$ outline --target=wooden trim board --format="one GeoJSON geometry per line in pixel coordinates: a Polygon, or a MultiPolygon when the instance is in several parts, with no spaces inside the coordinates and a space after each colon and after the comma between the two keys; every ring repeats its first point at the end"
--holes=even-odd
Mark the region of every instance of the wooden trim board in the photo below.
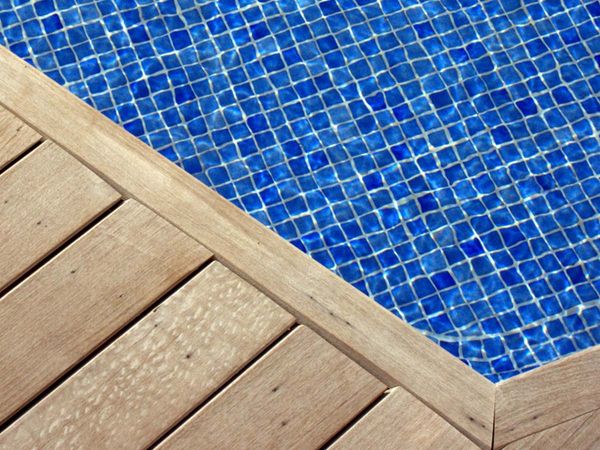
{"type": "Polygon", "coordinates": [[[44,136],[55,142],[118,191],[122,197],[135,199],[207,248],[223,264],[263,292],[300,321],[390,387],[401,387],[416,397],[423,408],[430,408],[480,447],[492,447],[495,414],[496,428],[494,446],[500,447],[553,427],[599,408],[597,376],[600,371],[597,348],[573,356],[507,381],[495,386],[438,346],[379,306],[364,295],[156,153],[118,126],[0,46],[0,104],[32,128],[27,139],[34,140],[44,136]]]}
{"type": "Polygon", "coordinates": [[[494,386],[486,379],[368,298],[350,285],[162,157],[131,135],[4,48],[0,48],[0,104],[18,116],[34,129],[57,143],[114,186],[126,197],[133,197],[207,247],[223,263],[255,285],[290,312],[302,323],[307,325],[390,386],[401,385],[481,446],[491,446],[494,408],[494,386]]]}
{"type": "Polygon", "coordinates": [[[561,450],[565,449],[582,450],[592,450],[600,448],[600,409],[574,418],[555,426],[518,440],[504,447],[507,450],[561,450]]]}
{"type": "Polygon", "coordinates": [[[600,346],[589,349],[497,384],[495,431],[494,446],[500,448],[517,440],[552,427],[594,410],[600,409],[600,346]]]}

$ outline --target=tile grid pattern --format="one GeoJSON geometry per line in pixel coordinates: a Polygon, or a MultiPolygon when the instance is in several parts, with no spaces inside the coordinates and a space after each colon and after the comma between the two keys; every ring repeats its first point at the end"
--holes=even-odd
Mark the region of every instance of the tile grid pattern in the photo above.
{"type": "Polygon", "coordinates": [[[384,0],[195,2],[189,1],[45,0],[34,2],[0,0],[0,42],[123,126],[332,270],[493,380],[503,379],[600,342],[599,170],[600,13],[600,2],[431,0],[421,2],[384,0]]]}

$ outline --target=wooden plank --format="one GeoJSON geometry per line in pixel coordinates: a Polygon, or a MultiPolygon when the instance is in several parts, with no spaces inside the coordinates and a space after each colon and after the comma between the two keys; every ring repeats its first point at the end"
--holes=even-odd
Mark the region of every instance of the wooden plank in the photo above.
{"type": "Polygon", "coordinates": [[[600,347],[594,347],[501,383],[497,387],[497,399],[495,445],[501,447],[523,437],[551,427],[588,412],[600,408],[600,347]]]}
{"type": "Polygon", "coordinates": [[[0,242],[0,291],[101,213],[119,200],[120,195],[106,183],[67,153],[50,142],[46,142],[25,158],[0,176],[0,234],[3,238],[0,242]]]}
{"type": "Polygon", "coordinates": [[[210,256],[209,252],[171,225],[135,201],[129,201],[4,296],[0,302],[0,422],[4,420],[132,319],[183,277],[193,270],[210,256]]]}
{"type": "Polygon", "coordinates": [[[521,439],[510,444],[504,448],[507,450],[560,450],[565,449],[590,450],[600,448],[600,413],[597,411],[585,414],[553,427],[521,439]]]}
{"type": "Polygon", "coordinates": [[[316,448],[324,443],[382,392],[385,386],[306,327],[300,326],[279,344],[172,434],[158,447],[162,449],[217,448],[229,449],[254,448],[316,448]]]}
{"type": "Polygon", "coordinates": [[[41,140],[41,136],[35,131],[11,113],[0,107],[0,170],[32,146],[41,140]]]}
{"type": "Polygon", "coordinates": [[[294,323],[294,318],[254,288],[221,265],[215,262],[191,280],[147,317],[141,321],[0,435],[0,448],[34,448],[51,447],[74,448],[96,448],[100,442],[104,448],[145,448],[173,426],[186,414],[294,323]]]}
{"type": "Polygon", "coordinates": [[[572,436],[565,446],[563,448],[569,448],[581,450],[596,450],[600,449],[600,410],[595,410],[576,432],[572,436]]]}
{"type": "Polygon", "coordinates": [[[349,449],[362,449],[371,448],[380,450],[413,449],[445,449],[450,450],[477,449],[476,445],[429,408],[405,390],[401,388],[394,388],[386,397],[329,447],[336,450],[349,449]]]}
{"type": "Polygon", "coordinates": [[[371,371],[387,384],[403,386],[482,446],[491,446],[494,411],[494,385],[460,361],[381,307],[344,281],[276,235],[149,148],[121,128],[4,49],[0,49],[0,103],[26,118],[27,122],[58,142],[125,192],[143,203],[204,244],[231,268],[253,282],[264,292],[352,358],[371,371]],[[54,120],[57,114],[67,119],[63,121],[54,120]]]}

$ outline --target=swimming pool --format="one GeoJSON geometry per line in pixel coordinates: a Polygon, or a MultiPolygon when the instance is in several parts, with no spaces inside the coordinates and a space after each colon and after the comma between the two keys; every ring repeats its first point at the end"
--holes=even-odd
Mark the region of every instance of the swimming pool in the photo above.
{"type": "Polygon", "coordinates": [[[35,3],[0,0],[0,42],[28,61],[335,272],[493,381],[504,379],[600,342],[599,172],[600,2],[472,1],[243,1],[239,2],[42,0],[35,3]]]}

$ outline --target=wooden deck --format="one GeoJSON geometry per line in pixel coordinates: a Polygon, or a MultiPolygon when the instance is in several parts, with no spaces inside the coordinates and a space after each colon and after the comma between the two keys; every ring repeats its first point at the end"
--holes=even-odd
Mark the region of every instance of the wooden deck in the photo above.
{"type": "Polygon", "coordinates": [[[495,386],[182,171],[17,58],[0,48],[0,419],[0,449],[62,448],[377,448],[600,448],[600,352],[597,347],[495,386]]]}

